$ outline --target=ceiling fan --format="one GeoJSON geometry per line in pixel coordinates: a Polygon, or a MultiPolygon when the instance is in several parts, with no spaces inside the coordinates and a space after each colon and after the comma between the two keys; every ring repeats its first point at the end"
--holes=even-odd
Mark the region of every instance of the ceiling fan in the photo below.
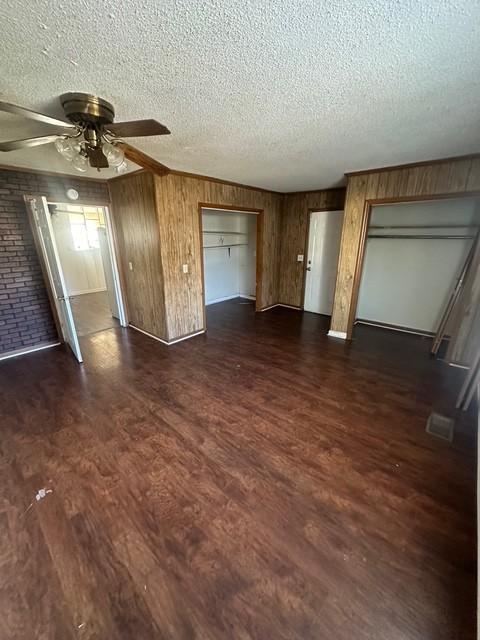
{"type": "Polygon", "coordinates": [[[125,158],[129,159],[139,165],[157,173],[164,174],[168,172],[168,168],[134,147],[124,142],[122,138],[171,134],[168,128],[153,119],[138,120],[114,123],[115,112],[112,104],[99,97],[83,93],[66,93],[59,96],[67,121],[9,103],[0,101],[0,110],[52,125],[61,126],[61,131],[47,135],[20,140],[0,142],[0,151],[5,152],[52,143],[63,157],[72,163],[75,169],[81,172],[86,172],[89,165],[99,171],[103,168],[114,167],[119,174],[127,169],[125,158]]]}

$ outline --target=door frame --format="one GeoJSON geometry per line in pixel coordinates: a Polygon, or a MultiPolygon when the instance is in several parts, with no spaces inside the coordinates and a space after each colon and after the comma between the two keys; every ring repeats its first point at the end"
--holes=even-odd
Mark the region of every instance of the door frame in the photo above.
{"type": "Polygon", "coordinates": [[[47,200],[47,204],[59,206],[66,205],[85,207],[93,207],[102,208],[104,215],[107,240],[114,279],[115,292],[119,309],[119,322],[122,327],[128,327],[128,320],[126,310],[124,293],[118,265],[117,247],[116,245],[114,228],[109,205],[105,204],[95,204],[91,202],[87,204],[77,201],[71,202],[52,200],[47,200]]]}
{"type": "Polygon", "coordinates": [[[200,255],[201,261],[202,297],[203,319],[203,330],[207,331],[206,314],[205,291],[205,272],[204,259],[203,236],[203,219],[202,217],[203,209],[215,209],[233,213],[235,212],[256,215],[256,288],[255,311],[262,311],[260,305],[262,290],[262,286],[261,276],[263,272],[263,238],[264,216],[264,210],[257,208],[199,202],[198,204],[199,236],[200,255]]]}
{"type": "MultiPolygon", "coordinates": [[[[119,307],[120,322],[122,327],[128,327],[128,320],[126,300],[123,283],[118,266],[118,250],[114,224],[111,212],[111,204],[104,202],[95,202],[91,200],[80,200],[73,203],[51,199],[43,194],[33,192],[26,195],[44,198],[48,204],[63,205],[70,204],[85,207],[101,207],[104,212],[106,224],[107,236],[112,264],[112,268],[114,275],[115,285],[119,307]]],[[[32,234],[37,255],[40,265],[44,282],[58,337],[58,343],[64,343],[65,342],[61,325],[56,306],[54,292],[49,278],[47,265],[45,263],[35,222],[32,218],[31,210],[25,203],[30,229],[32,234]]]]}
{"type": "MultiPolygon", "coordinates": [[[[304,245],[304,252],[303,275],[302,281],[301,302],[301,309],[304,310],[306,285],[306,277],[308,261],[308,252],[309,238],[311,223],[311,214],[317,212],[321,213],[324,212],[340,212],[345,213],[345,208],[339,210],[338,206],[329,206],[327,207],[312,207],[307,209],[307,224],[306,235],[304,245]]],[[[343,232],[343,224],[345,220],[345,216],[342,225],[342,234],[343,232]]],[[[337,267],[337,274],[338,272],[338,265],[337,267]]]]}

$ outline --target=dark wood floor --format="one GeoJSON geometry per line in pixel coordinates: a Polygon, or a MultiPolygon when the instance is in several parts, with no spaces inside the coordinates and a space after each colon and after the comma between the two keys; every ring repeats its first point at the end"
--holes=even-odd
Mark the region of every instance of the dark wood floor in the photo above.
{"type": "Polygon", "coordinates": [[[112,316],[109,304],[107,291],[97,292],[79,295],[71,297],[72,312],[78,336],[84,336],[113,327],[119,326],[119,321],[112,316]]]}
{"type": "Polygon", "coordinates": [[[255,316],[251,307],[234,301],[208,307],[209,333],[167,348],[137,332],[118,328],[82,338],[85,366],[78,366],[62,346],[6,362],[0,366],[1,463],[0,540],[0,639],[5,640],[67,640],[75,638],[103,640],[204,639],[315,640],[467,640],[475,637],[475,450],[473,417],[465,416],[452,446],[425,434],[425,421],[432,408],[442,410],[450,405],[463,373],[428,358],[428,340],[360,326],[351,345],[325,338],[326,318],[279,308],[255,316]],[[41,502],[33,499],[40,487],[53,489],[41,502]]]}

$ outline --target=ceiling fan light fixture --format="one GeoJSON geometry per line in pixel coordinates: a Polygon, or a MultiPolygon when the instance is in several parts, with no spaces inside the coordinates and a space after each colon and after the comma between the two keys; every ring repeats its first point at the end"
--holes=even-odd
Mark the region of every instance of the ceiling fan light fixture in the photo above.
{"type": "Polygon", "coordinates": [[[83,173],[87,171],[89,165],[88,164],[88,160],[86,156],[82,154],[79,153],[73,158],[72,163],[73,165],[76,170],[83,173]]]}
{"type": "Polygon", "coordinates": [[[153,119],[147,119],[119,122],[114,122],[115,114],[113,105],[98,96],[82,93],[67,93],[59,96],[65,115],[66,121],[0,100],[0,112],[6,112],[62,128],[51,134],[23,139],[0,142],[0,153],[54,143],[57,150],[64,159],[72,163],[75,169],[83,173],[90,167],[100,170],[110,168],[121,174],[129,169],[125,158],[147,169],[163,175],[169,172],[168,168],[133,146],[124,142],[124,138],[167,135],[171,133],[166,126],[153,119]]]}
{"type": "Polygon", "coordinates": [[[121,174],[127,171],[128,167],[127,163],[124,159],[122,162],[122,163],[115,168],[116,173],[121,174]]]}
{"type": "Polygon", "coordinates": [[[104,142],[102,145],[102,150],[107,159],[110,166],[116,168],[120,167],[124,162],[124,153],[120,148],[109,142],[104,142]]]}
{"type": "Polygon", "coordinates": [[[80,152],[80,144],[74,139],[67,137],[63,137],[55,140],[55,146],[58,152],[67,160],[71,162],[77,157],[80,152]]]}

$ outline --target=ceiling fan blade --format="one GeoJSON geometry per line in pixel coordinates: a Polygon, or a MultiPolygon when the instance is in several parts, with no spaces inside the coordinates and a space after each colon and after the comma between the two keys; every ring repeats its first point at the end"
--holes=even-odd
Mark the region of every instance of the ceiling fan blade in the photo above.
{"type": "Polygon", "coordinates": [[[26,148],[47,144],[53,142],[61,136],[58,134],[51,134],[53,135],[43,136],[25,139],[12,141],[0,142],[0,152],[6,152],[26,148]]]}
{"type": "Polygon", "coordinates": [[[8,112],[20,116],[45,123],[66,128],[74,129],[76,127],[70,123],[54,117],[44,114],[6,102],[0,101],[0,111],[8,112]]]}
{"type": "Polygon", "coordinates": [[[146,119],[144,120],[139,120],[114,123],[106,125],[106,129],[116,136],[121,137],[135,137],[161,135],[171,134],[168,128],[155,120],[151,119],[146,119]]]}
{"type": "Polygon", "coordinates": [[[92,148],[87,145],[86,148],[86,152],[89,159],[90,166],[94,168],[108,168],[109,166],[108,161],[101,148],[92,148]]]}
{"type": "Polygon", "coordinates": [[[159,175],[167,175],[171,170],[166,166],[155,160],[138,149],[124,142],[119,142],[115,144],[122,149],[126,158],[138,165],[159,175]]]}

